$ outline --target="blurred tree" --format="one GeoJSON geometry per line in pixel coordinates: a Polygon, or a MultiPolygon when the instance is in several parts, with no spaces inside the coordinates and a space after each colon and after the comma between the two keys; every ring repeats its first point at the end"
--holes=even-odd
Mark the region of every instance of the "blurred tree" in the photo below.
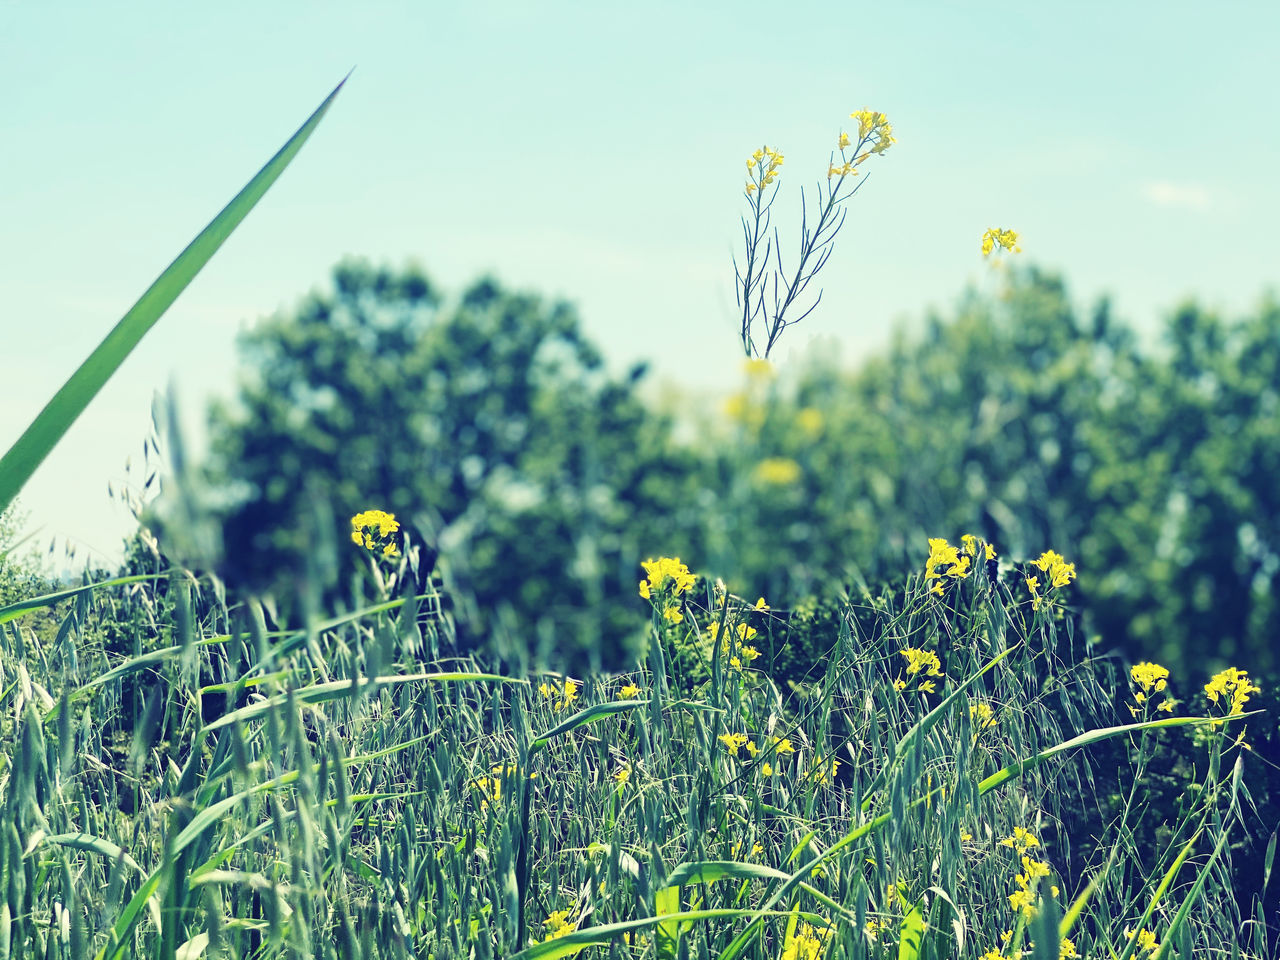
{"type": "Polygon", "coordinates": [[[54,587],[52,580],[46,575],[44,566],[35,554],[21,549],[28,538],[22,536],[27,517],[21,510],[19,504],[15,503],[0,515],[0,607],[52,591],[54,587]]]}
{"type": "Polygon", "coordinates": [[[1266,303],[1258,316],[1230,326],[1190,306],[1169,319],[1163,350],[1144,350],[1102,302],[1087,321],[1076,315],[1060,279],[1032,270],[1014,277],[998,299],[968,295],[950,323],[933,317],[915,342],[899,336],[885,356],[847,374],[820,357],[803,368],[787,390],[756,371],[727,407],[731,428],[708,422],[708,486],[726,491],[708,528],[716,567],[740,593],[764,590],[783,601],[820,590],[829,574],[876,581],[922,564],[928,537],[974,532],[1014,559],[1032,557],[1051,546],[1078,564],[1078,592],[1090,629],[1134,659],[1159,659],[1172,669],[1235,665],[1273,673],[1280,626],[1280,360],[1280,307],[1266,303]]]}
{"type": "Polygon", "coordinates": [[[277,589],[317,566],[307,555],[333,549],[313,538],[306,490],[332,506],[325,532],[349,572],[363,559],[347,542],[347,517],[368,507],[392,511],[439,548],[448,583],[460,607],[460,630],[517,642],[511,653],[534,648],[563,665],[626,663],[625,649],[644,627],[644,606],[635,593],[644,555],[679,551],[696,543],[699,527],[691,508],[694,461],[671,442],[669,418],[651,413],[636,395],[643,365],[618,378],[610,376],[570,306],[507,290],[485,278],[448,304],[423,274],[347,262],[335,269],[333,293],[312,296],[297,310],[267,320],[243,336],[242,349],[252,374],[242,383],[236,408],[218,404],[211,412],[211,477],[231,498],[223,507],[224,574],[233,588],[277,589]]]}

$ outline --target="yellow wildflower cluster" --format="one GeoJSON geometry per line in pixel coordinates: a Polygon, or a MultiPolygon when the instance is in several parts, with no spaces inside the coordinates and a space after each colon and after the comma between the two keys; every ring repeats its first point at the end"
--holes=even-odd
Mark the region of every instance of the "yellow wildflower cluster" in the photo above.
{"type": "Polygon", "coordinates": [[[511,777],[517,770],[517,766],[499,764],[492,767],[489,775],[478,777],[472,784],[480,796],[480,807],[482,812],[486,812],[491,804],[497,806],[502,798],[504,777],[511,777]]]}
{"type": "Polygon", "coordinates": [[[726,733],[718,736],[718,740],[723,744],[726,750],[732,755],[736,756],[739,750],[749,742],[748,735],[741,733],[726,733]]]}
{"type": "Polygon", "coordinates": [[[749,171],[749,179],[746,185],[746,193],[749,195],[772,183],[778,176],[778,170],[784,162],[784,158],[781,152],[765,146],[755,151],[747,161],[747,167],[749,171]]]}
{"type": "Polygon", "coordinates": [[[817,762],[809,772],[808,777],[816,784],[820,786],[833,784],[841,762],[837,759],[831,758],[817,762]]]}
{"type": "Polygon", "coordinates": [[[696,575],[691,573],[686,565],[677,558],[662,557],[657,560],[651,560],[640,563],[647,573],[647,578],[639,583],[639,593],[642,598],[650,599],[653,593],[669,588],[673,594],[678,595],[687,591],[696,581],[696,575]]]}
{"type": "MultiPolygon", "coordinates": [[[[907,659],[906,670],[908,677],[914,677],[923,674],[916,688],[918,692],[927,693],[936,692],[936,686],[933,680],[926,678],[942,676],[940,668],[941,664],[936,654],[930,651],[909,647],[899,652],[907,659]]],[[[907,688],[907,681],[900,678],[894,682],[894,688],[901,692],[907,688]]]]}
{"type": "Polygon", "coordinates": [[[553,708],[558,712],[571,705],[577,699],[579,684],[571,679],[565,678],[562,684],[554,682],[548,683],[544,681],[539,687],[539,691],[544,699],[556,701],[553,708]]]}
{"type": "Polygon", "coordinates": [[[995,726],[996,722],[991,706],[985,702],[979,702],[970,706],[969,711],[971,722],[978,731],[995,726]]]}
{"type": "MultiPolygon", "coordinates": [[[[721,655],[732,669],[741,673],[756,659],[761,655],[759,650],[747,642],[756,638],[757,630],[745,623],[740,623],[735,626],[727,624],[723,637],[719,621],[713,621],[707,625],[707,637],[712,644],[719,643],[721,655]]],[[[762,596],[752,609],[766,612],[769,608],[762,596]]]]}
{"type": "Polygon", "coordinates": [[[1014,253],[1021,252],[1021,248],[1018,245],[1018,235],[1017,231],[991,228],[984,233],[982,239],[982,252],[984,257],[989,257],[994,250],[998,247],[1014,253]]]}
{"type": "Polygon", "coordinates": [[[548,942],[575,932],[577,921],[569,919],[573,910],[566,909],[553,912],[543,923],[548,932],[543,941],[548,942]]]}
{"type": "Polygon", "coordinates": [[[351,541],[371,552],[380,550],[382,555],[388,558],[393,558],[399,555],[399,548],[394,537],[401,526],[394,515],[380,510],[369,510],[354,515],[351,519],[351,541]]]}
{"type": "Polygon", "coordinates": [[[683,622],[684,617],[677,597],[689,590],[696,581],[696,577],[679,558],[662,557],[657,560],[644,561],[641,565],[646,570],[647,578],[639,582],[639,593],[642,598],[653,600],[661,599],[663,620],[676,625],[683,622]]]}
{"type": "Polygon", "coordinates": [[[785,960],[817,960],[824,955],[825,946],[831,932],[830,928],[816,928],[808,922],[800,922],[798,930],[788,929],[781,958],[785,960]]]}
{"type": "Polygon", "coordinates": [[[1032,564],[1047,576],[1047,585],[1042,588],[1041,579],[1036,575],[1026,576],[1025,581],[1032,599],[1033,610],[1038,610],[1046,598],[1049,590],[1064,587],[1076,578],[1075,565],[1066,563],[1062,555],[1052,550],[1047,550],[1032,564]]]}
{"type": "MultiPolygon", "coordinates": [[[[1009,897],[1010,904],[1013,909],[1022,913],[1028,921],[1035,916],[1035,890],[1038,879],[1049,875],[1050,869],[1048,863],[1034,859],[1027,854],[1030,850],[1040,845],[1035,835],[1021,827],[1015,827],[1013,835],[1000,840],[1000,844],[1016,850],[1023,870],[1014,877],[1018,890],[1009,897]]],[[[1055,885],[1050,888],[1051,895],[1056,898],[1059,894],[1059,888],[1055,885]]]]}
{"type": "Polygon", "coordinates": [[[1210,701],[1217,704],[1221,697],[1230,698],[1229,716],[1240,715],[1251,694],[1260,692],[1260,688],[1249,680],[1247,672],[1233,668],[1228,668],[1213,677],[1203,690],[1210,701]]]}
{"type": "MultiPolygon", "coordinates": [[[[964,553],[976,559],[978,555],[979,540],[971,534],[966,534],[961,537],[964,553]]],[[[983,559],[988,562],[996,560],[998,556],[992,545],[988,543],[981,543],[983,550],[983,559]]]]}
{"type": "Polygon", "coordinates": [[[620,688],[618,695],[619,699],[635,699],[640,695],[641,689],[634,683],[629,683],[620,688]]]}
{"type": "Polygon", "coordinates": [[[1066,563],[1063,556],[1051,550],[1047,550],[1033,562],[1035,566],[1048,574],[1050,585],[1054,588],[1064,587],[1076,578],[1075,565],[1066,563]]]}
{"type": "Polygon", "coordinates": [[[797,483],[802,475],[802,468],[794,459],[786,457],[771,457],[760,460],[755,466],[752,472],[752,479],[759,486],[772,486],[776,487],[791,486],[797,483]]]}
{"type": "MultiPolygon", "coordinates": [[[[1160,951],[1160,945],[1157,941],[1154,933],[1144,928],[1138,930],[1136,933],[1138,944],[1137,949],[1141,951],[1147,951],[1149,956],[1153,957],[1160,951]]],[[[1124,931],[1127,939],[1132,940],[1135,936],[1135,932],[1126,926],[1124,931]]]]}
{"type": "Polygon", "coordinates": [[[824,417],[821,411],[815,407],[805,407],[798,411],[795,418],[795,424],[802,432],[811,437],[818,435],[822,431],[824,424],[824,417]]]}
{"type": "Polygon", "coordinates": [[[849,115],[858,121],[858,137],[851,156],[845,152],[851,147],[851,136],[843,131],[838,135],[837,148],[840,152],[842,163],[829,163],[828,179],[858,175],[858,167],[870,156],[882,154],[897,141],[892,135],[892,126],[883,113],[863,109],[849,115]]]}
{"type": "Polygon", "coordinates": [[[972,558],[968,555],[960,556],[959,551],[944,538],[929,538],[930,555],[926,563],[925,577],[927,581],[937,581],[929,588],[933,594],[941,595],[944,590],[944,583],[967,578],[971,571],[972,558]]]}
{"type": "MultiPolygon", "coordinates": [[[[1140,706],[1147,705],[1151,693],[1166,693],[1156,709],[1163,712],[1172,712],[1178,701],[1167,694],[1167,682],[1170,672],[1161,665],[1149,662],[1142,662],[1131,668],[1131,680],[1139,689],[1134,692],[1134,700],[1140,706]]],[[[1136,707],[1129,705],[1128,709],[1135,718],[1139,712],[1136,707]]]]}
{"type": "Polygon", "coordinates": [[[629,763],[620,767],[614,772],[613,777],[614,781],[620,786],[624,785],[629,781],[632,771],[629,763]]]}

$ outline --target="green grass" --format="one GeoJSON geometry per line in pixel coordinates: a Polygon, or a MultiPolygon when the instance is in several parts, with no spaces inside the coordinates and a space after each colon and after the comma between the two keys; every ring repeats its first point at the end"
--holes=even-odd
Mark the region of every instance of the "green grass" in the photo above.
{"type": "Polygon", "coordinates": [[[787,616],[695,589],[678,597],[684,620],[672,625],[655,602],[650,658],[627,677],[585,677],[568,704],[560,676],[500,675],[475,662],[423,664],[418,657],[447,622],[412,618],[394,597],[310,630],[269,632],[257,607],[228,607],[188,574],[114,585],[71,605],[59,636],[44,642],[23,627],[32,604],[0,614],[0,758],[4,832],[0,852],[0,957],[558,957],[980,957],[1027,947],[1069,917],[1069,935],[1080,957],[1132,957],[1125,928],[1151,930],[1169,955],[1269,957],[1262,929],[1237,912],[1226,871],[1237,800],[1229,768],[1237,719],[1219,728],[1195,722],[1208,705],[1144,720],[1118,716],[1098,665],[1073,653],[1069,621],[974,576],[934,597],[919,580],[898,592],[850,600],[843,629],[803,681],[780,685],[759,669],[734,670],[722,645],[703,642],[705,673],[691,678],[670,655],[711,624],[749,625],[762,645],[787,616]],[[1067,799],[1117,787],[1090,781],[1089,746],[1130,737],[1140,758],[1191,726],[1201,728],[1206,769],[1166,850],[1133,849],[1128,804],[1081,877],[1063,876],[1070,834],[1057,828],[1067,799]],[[1025,852],[1049,871],[1032,894],[1033,919],[1013,910],[1019,851],[1000,842],[1022,827],[1045,842],[1025,852]],[[927,672],[906,674],[905,647],[939,655],[935,693],[914,692],[927,672]],[[123,652],[117,625],[142,624],[123,652]],[[970,721],[979,704],[992,709],[990,727],[970,721]],[[641,694],[620,700],[626,682],[641,694]]]}

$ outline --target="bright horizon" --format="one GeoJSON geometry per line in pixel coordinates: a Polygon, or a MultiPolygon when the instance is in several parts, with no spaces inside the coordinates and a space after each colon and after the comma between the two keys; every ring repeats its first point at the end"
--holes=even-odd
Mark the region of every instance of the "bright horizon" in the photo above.
{"type": "Polygon", "coordinates": [[[106,491],[137,476],[154,392],[174,382],[196,441],[207,398],[233,393],[236,331],[327,283],[332,266],[347,255],[398,265],[414,260],[449,294],[488,272],[507,285],[573,301],[615,370],[647,358],[658,379],[691,391],[719,390],[738,376],[730,255],[738,249],[743,159],[763,142],[786,153],[779,203],[784,249],[802,185],[808,195],[851,111],[867,107],[888,113],[899,143],[867,165],[871,173],[822,276],[823,306],[782,340],[780,367],[823,337],[851,365],[883,346],[895,323],[949,310],[967,286],[993,282],[977,248],[983,229],[1009,226],[1022,234],[1022,260],[1062,274],[1080,306],[1111,295],[1117,317],[1145,332],[1186,297],[1231,316],[1249,312],[1276,282],[1280,133],[1268,120],[1280,74],[1272,49],[1280,8],[1260,3],[1202,7],[1085,5],[971,11],[940,2],[866,10],[733,4],[652,4],[643,11],[574,4],[475,4],[430,15],[420,4],[222,4],[216,19],[199,9],[145,2],[120,15],[100,5],[0,5],[0,76],[11,93],[1,108],[0,268],[7,302],[0,343],[6,374],[0,413],[0,449],[5,449],[149,283],[283,142],[353,65],[352,78],[305,150],[49,456],[19,497],[42,548],[53,537],[104,564],[115,563],[132,520],[106,491]]]}

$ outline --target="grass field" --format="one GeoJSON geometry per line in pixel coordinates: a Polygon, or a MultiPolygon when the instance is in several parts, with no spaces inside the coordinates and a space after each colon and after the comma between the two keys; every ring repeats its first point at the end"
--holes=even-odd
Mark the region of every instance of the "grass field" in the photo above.
{"type": "MultiPolygon", "coordinates": [[[[54,642],[40,643],[22,618],[39,604],[3,610],[2,807],[0,957],[560,957],[1056,957],[1270,956],[1260,919],[1238,914],[1226,866],[1237,801],[1231,768],[1241,721],[1196,722],[1243,711],[1252,687],[1241,674],[1223,674],[1197,697],[1176,703],[1158,666],[1135,667],[1125,694],[1132,713],[1118,716],[1098,665],[1084,656],[1059,602],[1070,590],[1067,564],[1052,554],[993,583],[973,541],[960,550],[937,542],[906,590],[852,599],[834,646],[799,681],[777,684],[764,668],[787,612],[728,596],[672,558],[647,564],[636,616],[652,609],[648,660],[624,676],[503,675],[468,661],[425,662],[448,626],[435,593],[405,602],[385,576],[386,602],[307,630],[269,630],[259,606],[226,607],[208,586],[180,574],[78,593],[54,642]],[[1134,848],[1130,805],[1144,760],[1188,723],[1199,729],[1206,770],[1164,850],[1134,848]],[[1128,737],[1138,757],[1122,817],[1108,826],[1085,877],[1063,877],[1071,835],[1060,828],[1065,799],[1118,787],[1093,781],[1089,744],[1128,737]]],[[[389,572],[397,559],[373,550],[370,563],[389,572]]],[[[398,552],[393,531],[373,544],[398,552]]]]}

